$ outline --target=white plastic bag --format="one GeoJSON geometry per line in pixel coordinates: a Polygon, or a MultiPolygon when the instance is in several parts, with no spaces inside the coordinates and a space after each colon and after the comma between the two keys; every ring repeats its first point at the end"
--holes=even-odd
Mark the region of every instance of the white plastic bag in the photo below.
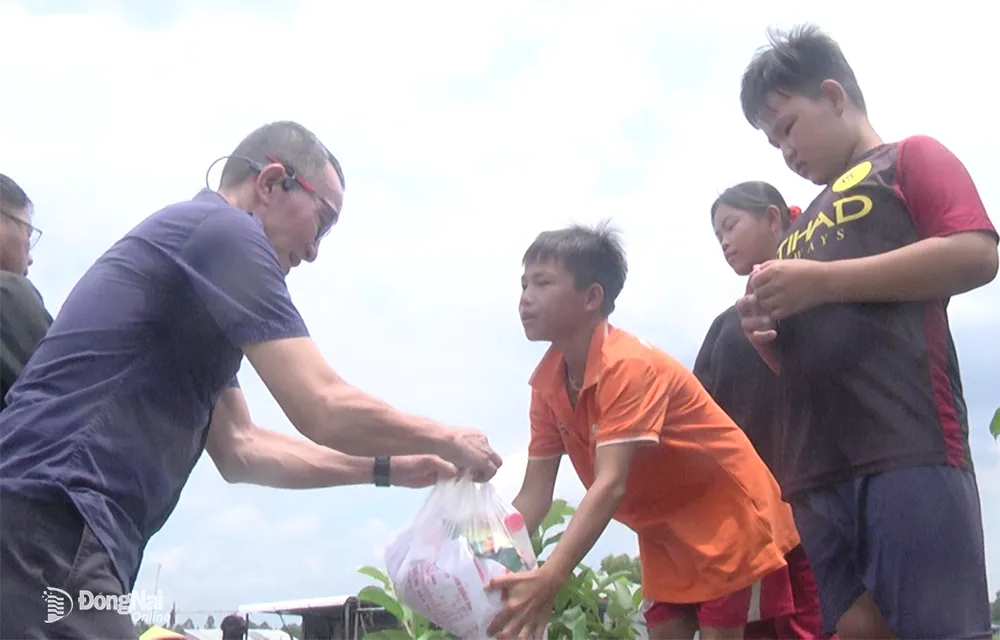
{"type": "Polygon", "coordinates": [[[486,592],[484,588],[492,578],[508,573],[534,569],[538,564],[521,514],[499,497],[491,484],[475,482],[468,477],[438,482],[413,521],[387,547],[385,553],[386,566],[399,600],[458,638],[484,638],[489,624],[502,607],[501,593],[486,592]]]}

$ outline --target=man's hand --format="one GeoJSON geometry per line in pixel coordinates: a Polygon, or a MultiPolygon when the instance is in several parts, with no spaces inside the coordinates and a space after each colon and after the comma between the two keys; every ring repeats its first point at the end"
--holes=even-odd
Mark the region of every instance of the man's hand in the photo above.
{"type": "Polygon", "coordinates": [[[495,617],[487,630],[488,635],[500,638],[512,638],[538,640],[544,640],[544,631],[554,610],[554,602],[562,583],[555,574],[546,571],[544,566],[531,571],[507,574],[493,579],[486,587],[487,591],[501,590],[506,596],[505,606],[495,617]]]}
{"type": "Polygon", "coordinates": [[[813,308],[828,301],[827,288],[826,263],[805,259],[788,259],[786,260],[771,260],[755,268],[750,278],[750,286],[762,311],[777,321],[813,308]]]}
{"type": "Polygon", "coordinates": [[[471,471],[475,480],[482,482],[490,480],[502,464],[502,459],[499,454],[492,449],[486,436],[482,433],[473,429],[457,428],[452,430],[448,437],[446,450],[440,456],[452,463],[462,471],[471,471]]]}
{"type": "Polygon", "coordinates": [[[436,456],[424,455],[393,457],[390,461],[390,485],[413,488],[421,488],[433,485],[440,479],[455,478],[458,474],[458,469],[452,464],[436,456]]]}

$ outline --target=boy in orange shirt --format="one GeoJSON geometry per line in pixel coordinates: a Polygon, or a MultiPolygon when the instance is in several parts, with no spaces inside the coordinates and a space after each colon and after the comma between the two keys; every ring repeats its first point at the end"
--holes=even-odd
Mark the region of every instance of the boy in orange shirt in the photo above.
{"type": "Polygon", "coordinates": [[[788,505],[782,502],[777,484],[743,432],[711,398],[691,372],[669,355],[606,322],[624,285],[628,265],[616,233],[603,224],[593,229],[580,226],[541,233],[524,255],[520,315],[528,340],[553,343],[532,377],[530,456],[521,490],[514,502],[530,531],[537,528],[550,507],[561,456],[566,453],[588,491],[548,560],[536,571],[508,575],[494,580],[489,588],[506,590],[507,603],[488,631],[501,637],[541,637],[558,591],[613,518],[637,532],[650,638],[691,638],[698,629],[702,638],[741,638],[747,622],[793,614],[795,607],[784,556],[800,544],[788,505]]]}

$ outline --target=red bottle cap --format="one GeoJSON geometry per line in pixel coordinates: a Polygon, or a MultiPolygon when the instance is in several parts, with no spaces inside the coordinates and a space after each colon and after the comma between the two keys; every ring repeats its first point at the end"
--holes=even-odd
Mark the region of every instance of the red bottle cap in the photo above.
{"type": "Polygon", "coordinates": [[[505,516],[504,523],[507,529],[512,533],[522,530],[525,527],[523,518],[520,513],[515,512],[505,516]]]}

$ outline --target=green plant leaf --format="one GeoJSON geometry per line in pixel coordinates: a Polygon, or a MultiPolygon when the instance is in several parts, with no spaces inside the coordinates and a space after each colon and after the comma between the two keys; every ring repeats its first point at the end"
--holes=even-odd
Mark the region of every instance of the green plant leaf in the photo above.
{"type": "Polygon", "coordinates": [[[567,626],[571,625],[577,618],[585,616],[580,606],[572,606],[561,613],[559,621],[563,624],[567,626]]]}
{"type": "Polygon", "coordinates": [[[407,619],[402,606],[393,596],[387,593],[383,588],[375,586],[367,586],[362,589],[358,595],[359,600],[368,601],[380,606],[397,619],[402,624],[407,624],[407,619]]]}
{"type": "Polygon", "coordinates": [[[539,546],[539,553],[544,552],[544,550],[553,545],[558,543],[561,539],[564,533],[564,530],[552,536],[544,539],[539,546]]]}
{"type": "Polygon", "coordinates": [[[557,594],[554,603],[554,608],[552,620],[558,619],[563,611],[568,608],[573,592],[572,588],[568,584],[563,586],[557,594]]]}
{"type": "Polygon", "coordinates": [[[614,621],[620,620],[623,616],[627,616],[631,609],[631,591],[626,588],[622,588],[617,582],[613,586],[606,591],[610,594],[608,602],[607,616],[614,621]]]}
{"type": "Polygon", "coordinates": [[[996,439],[1000,438],[1000,408],[998,408],[995,413],[990,424],[990,432],[993,436],[996,439]]]}
{"type": "Polygon", "coordinates": [[[423,616],[418,614],[414,614],[410,608],[401,604],[405,614],[408,619],[412,620],[412,633],[415,638],[423,638],[427,640],[432,637],[433,630],[430,629],[430,622],[423,616]]]}
{"type": "Polygon", "coordinates": [[[622,640],[633,640],[639,636],[636,631],[631,625],[622,625],[606,631],[604,633],[604,637],[622,640]]]}
{"type": "Polygon", "coordinates": [[[630,612],[632,601],[632,596],[631,592],[626,586],[616,581],[613,596],[613,600],[627,616],[630,612]]]}
{"type": "Polygon", "coordinates": [[[575,511],[574,507],[570,507],[566,501],[562,499],[558,499],[553,502],[547,514],[540,525],[540,529],[543,533],[557,526],[564,524],[567,518],[571,516],[575,511]]]}
{"type": "Polygon", "coordinates": [[[540,532],[533,532],[530,537],[532,548],[536,556],[540,561],[539,557],[541,553],[542,538],[540,532]]]}
{"type": "Polygon", "coordinates": [[[582,591],[576,594],[581,605],[585,605],[589,612],[591,612],[595,617],[598,615],[599,607],[599,598],[596,594],[591,592],[582,591]]]}
{"type": "Polygon", "coordinates": [[[578,577],[581,585],[590,590],[594,590],[596,586],[596,573],[588,566],[581,564],[579,567],[579,572],[578,577]]]}
{"type": "Polygon", "coordinates": [[[358,569],[358,573],[366,576],[378,581],[381,585],[387,589],[391,588],[390,580],[385,572],[373,566],[363,566],[358,569]]]}
{"type": "Polygon", "coordinates": [[[562,612],[559,622],[565,627],[573,640],[585,640],[588,636],[588,620],[586,615],[579,606],[575,606],[562,612]]]}
{"type": "Polygon", "coordinates": [[[598,582],[596,587],[598,591],[603,591],[610,585],[623,578],[627,579],[630,574],[630,571],[625,570],[621,571],[618,571],[605,577],[598,582]]]}
{"type": "Polygon", "coordinates": [[[406,631],[402,629],[388,629],[367,634],[363,636],[363,640],[412,640],[412,636],[406,631]]]}

